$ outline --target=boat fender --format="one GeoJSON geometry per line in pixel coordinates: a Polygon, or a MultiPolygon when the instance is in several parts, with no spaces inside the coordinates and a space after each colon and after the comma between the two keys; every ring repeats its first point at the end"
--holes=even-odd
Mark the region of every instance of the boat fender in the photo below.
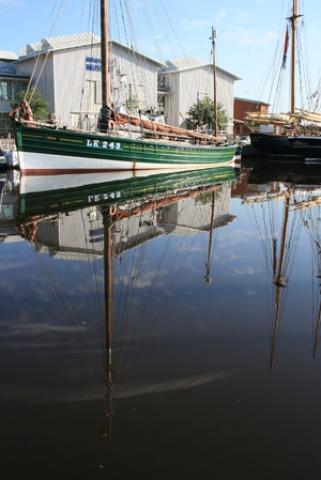
{"type": "Polygon", "coordinates": [[[110,206],[109,210],[109,214],[110,216],[114,216],[116,214],[117,210],[116,206],[115,205],[111,205],[113,206],[110,206]]]}
{"type": "Polygon", "coordinates": [[[108,129],[113,130],[115,129],[116,125],[115,121],[111,120],[109,120],[108,123],[108,129]]]}

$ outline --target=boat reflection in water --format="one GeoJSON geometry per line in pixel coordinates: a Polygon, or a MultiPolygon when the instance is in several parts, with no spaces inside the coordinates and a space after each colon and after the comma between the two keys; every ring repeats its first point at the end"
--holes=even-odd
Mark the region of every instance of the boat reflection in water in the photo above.
{"type": "Polygon", "coordinates": [[[314,299],[319,298],[318,303],[313,305],[314,328],[313,345],[313,356],[315,357],[317,348],[320,338],[321,316],[321,235],[321,172],[319,167],[314,165],[307,166],[297,165],[288,166],[280,165],[274,167],[263,165],[252,169],[249,174],[248,182],[251,190],[244,197],[244,204],[250,206],[261,204],[260,219],[253,208],[253,215],[262,244],[267,271],[271,279],[274,302],[274,311],[273,330],[271,338],[270,361],[270,370],[275,362],[277,342],[280,328],[282,309],[283,311],[289,281],[299,238],[304,228],[308,234],[313,258],[312,265],[312,275],[314,286],[314,299]],[[283,205],[281,216],[279,203],[283,205]]]}
{"type": "MultiPolygon", "coordinates": [[[[214,230],[229,224],[234,218],[229,212],[231,182],[237,177],[234,169],[225,167],[193,172],[172,172],[153,175],[143,173],[139,176],[130,174],[92,174],[37,177],[33,176],[22,176],[16,189],[15,210],[15,220],[19,234],[33,245],[37,254],[48,253],[55,260],[73,260],[91,262],[94,266],[96,261],[103,257],[103,274],[98,279],[97,270],[94,274],[96,293],[103,292],[103,306],[96,297],[99,313],[104,319],[105,354],[104,375],[106,386],[105,425],[103,429],[104,436],[111,437],[112,398],[115,387],[113,359],[113,331],[119,331],[123,328],[118,324],[117,309],[114,305],[113,280],[116,258],[122,259],[123,254],[161,236],[172,234],[177,238],[185,238],[200,232],[207,232],[208,243],[204,256],[204,285],[211,285],[211,268],[213,257],[214,230]]],[[[133,257],[133,269],[127,272],[123,289],[135,286],[135,282],[144,281],[140,276],[144,261],[142,257],[135,261],[136,252],[133,257]]],[[[119,306],[122,322],[130,320],[131,312],[124,291],[119,294],[124,296],[119,306]],[[124,308],[128,310],[124,319],[124,308]]],[[[179,379],[174,382],[177,388],[188,388],[189,382],[196,386],[198,379],[179,379]]],[[[156,391],[172,387],[149,384],[135,387],[139,390],[156,391]]],[[[159,275],[160,262],[154,278],[159,275]]],[[[117,277],[122,267],[118,265],[117,277]]]]}

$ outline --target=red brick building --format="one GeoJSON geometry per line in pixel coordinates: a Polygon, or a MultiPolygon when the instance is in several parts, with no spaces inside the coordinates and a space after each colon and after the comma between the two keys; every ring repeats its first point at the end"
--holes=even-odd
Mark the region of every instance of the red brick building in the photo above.
{"type": "Polygon", "coordinates": [[[268,113],[269,104],[264,102],[235,97],[234,100],[234,136],[241,136],[247,135],[251,132],[244,123],[245,115],[248,112],[268,113]]]}

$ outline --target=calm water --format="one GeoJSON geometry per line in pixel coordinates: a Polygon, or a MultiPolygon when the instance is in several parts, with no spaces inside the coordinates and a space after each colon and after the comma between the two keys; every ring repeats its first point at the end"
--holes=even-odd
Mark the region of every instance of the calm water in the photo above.
{"type": "Polygon", "coordinates": [[[84,181],[85,187],[77,187],[77,182],[63,192],[44,185],[44,179],[27,180],[14,187],[15,179],[2,184],[0,267],[1,273],[0,354],[1,478],[132,479],[241,478],[252,479],[288,479],[317,478],[321,471],[321,348],[319,338],[321,244],[320,179],[314,172],[288,176],[279,171],[264,175],[244,170],[234,178],[233,172],[209,183],[202,179],[193,190],[167,184],[167,192],[139,192],[139,179],[124,200],[125,183],[99,185],[84,181]]]}

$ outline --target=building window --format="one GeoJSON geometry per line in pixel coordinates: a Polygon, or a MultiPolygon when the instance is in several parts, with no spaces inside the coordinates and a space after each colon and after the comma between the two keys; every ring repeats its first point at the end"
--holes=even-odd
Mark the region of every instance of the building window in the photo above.
{"type": "Polygon", "coordinates": [[[26,83],[21,81],[9,80],[0,80],[0,100],[5,101],[14,101],[17,94],[18,93],[26,88],[26,83]]]}
{"type": "Polygon", "coordinates": [[[8,82],[7,81],[0,81],[0,100],[7,101],[12,99],[10,97],[9,99],[9,95],[8,82]]]}

